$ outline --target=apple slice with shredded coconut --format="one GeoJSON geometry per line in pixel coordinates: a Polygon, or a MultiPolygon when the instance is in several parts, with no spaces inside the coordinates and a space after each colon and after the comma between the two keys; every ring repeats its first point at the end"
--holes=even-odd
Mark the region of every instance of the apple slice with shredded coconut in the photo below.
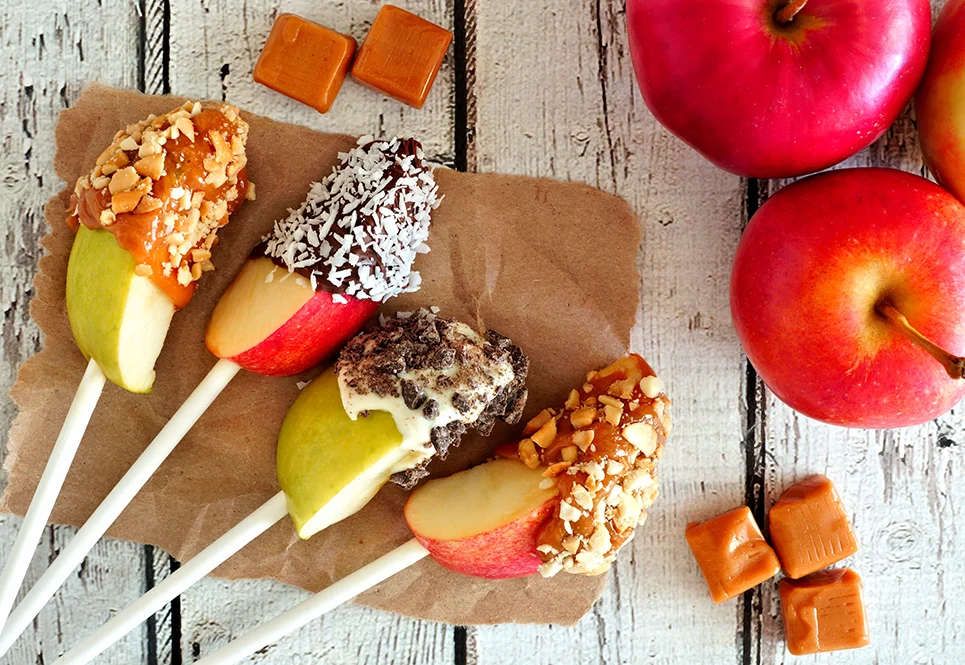
{"type": "Polygon", "coordinates": [[[213,314],[206,339],[210,351],[260,374],[289,376],[306,370],[330,356],[361,328],[382,302],[398,294],[418,290],[421,280],[413,265],[417,255],[427,252],[431,211],[438,206],[440,199],[431,168],[427,164],[420,144],[412,138],[378,140],[366,135],[350,152],[340,154],[340,162],[326,178],[312,185],[304,203],[277,223],[222,297],[213,314]]]}

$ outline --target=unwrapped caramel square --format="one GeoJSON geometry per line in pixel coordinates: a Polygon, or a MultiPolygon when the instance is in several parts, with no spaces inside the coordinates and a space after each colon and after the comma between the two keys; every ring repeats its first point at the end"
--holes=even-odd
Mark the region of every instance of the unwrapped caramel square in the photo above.
{"type": "Polygon", "coordinates": [[[437,75],[453,37],[451,32],[416,15],[391,5],[385,5],[378,13],[360,49],[352,70],[352,76],[361,83],[415,108],[421,108],[437,75]]]}
{"type": "Polygon", "coordinates": [[[694,556],[707,582],[711,596],[715,603],[720,603],[741,593],[771,578],[779,572],[780,564],[773,550],[767,543],[749,508],[743,506],[705,522],[688,524],[686,538],[694,556]]]}
{"type": "Polygon", "coordinates": [[[286,13],[278,16],[254,69],[253,76],[256,81],[276,91],[325,113],[330,109],[346,77],[356,50],[356,41],[352,37],[341,34],[295,15],[286,13]]]}
{"type": "Polygon", "coordinates": [[[862,594],[861,577],[850,568],[820,571],[798,580],[783,578],[779,584],[787,647],[792,654],[801,655],[857,648],[869,645],[870,639],[862,594]]]}
{"type": "Polygon", "coordinates": [[[829,479],[822,475],[814,475],[794,485],[785,491],[769,512],[769,529],[771,540],[786,574],[792,578],[799,578],[831,565],[857,552],[859,548],[849,519],[837,491],[829,479]]]}

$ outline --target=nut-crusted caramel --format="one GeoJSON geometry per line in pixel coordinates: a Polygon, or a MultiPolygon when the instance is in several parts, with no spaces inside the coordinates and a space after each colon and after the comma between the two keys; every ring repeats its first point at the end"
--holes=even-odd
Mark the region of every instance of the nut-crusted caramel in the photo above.
{"type": "Polygon", "coordinates": [[[533,418],[524,429],[524,438],[518,445],[518,456],[530,468],[545,467],[543,475],[555,482],[560,491],[561,503],[553,518],[543,527],[538,539],[538,551],[542,560],[540,573],[548,578],[561,571],[593,575],[606,571],[621,547],[633,537],[635,527],[646,519],[646,510],[655,500],[658,492],[656,467],[672,425],[666,408],[670,403],[653,371],[641,357],[632,354],[597,372],[591,372],[580,390],[572,391],[562,410],[546,409],[533,418]]]}
{"type": "Polygon", "coordinates": [[[193,285],[205,271],[213,270],[209,251],[217,241],[216,232],[246,198],[253,198],[253,189],[249,187],[245,173],[248,126],[235,107],[226,104],[191,102],[161,116],[151,116],[118,132],[110,146],[99,156],[91,172],[76,181],[67,223],[75,230],[82,223],[92,229],[105,228],[115,234],[119,245],[133,254],[138,262],[137,275],[150,275],[180,308],[191,298],[193,285]]]}

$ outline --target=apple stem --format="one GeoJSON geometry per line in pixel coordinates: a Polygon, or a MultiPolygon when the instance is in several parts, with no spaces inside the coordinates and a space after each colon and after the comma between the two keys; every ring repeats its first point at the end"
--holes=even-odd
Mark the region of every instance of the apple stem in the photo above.
{"type": "Polygon", "coordinates": [[[786,25],[792,22],[795,17],[803,8],[807,4],[808,0],[791,0],[789,3],[775,13],[775,19],[779,25],[786,25]]]}
{"type": "Polygon", "coordinates": [[[931,355],[942,364],[949,376],[953,379],[960,379],[965,378],[965,358],[953,355],[930,340],[914,328],[903,314],[890,304],[884,303],[877,306],[876,310],[893,324],[913,342],[921,346],[931,355]]]}

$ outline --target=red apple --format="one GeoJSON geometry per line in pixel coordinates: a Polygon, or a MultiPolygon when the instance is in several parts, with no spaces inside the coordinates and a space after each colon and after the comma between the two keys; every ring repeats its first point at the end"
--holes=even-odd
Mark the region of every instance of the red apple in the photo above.
{"type": "Polygon", "coordinates": [[[217,357],[230,360],[250,371],[267,376],[289,376],[303,372],[319,364],[359,331],[367,320],[375,313],[379,303],[345,296],[346,303],[335,302],[331,293],[313,290],[306,278],[277,267],[269,258],[259,257],[248,261],[220,299],[212,315],[206,334],[206,346],[217,357]]]}
{"type": "Polygon", "coordinates": [[[462,472],[428,482],[414,491],[405,504],[405,518],[414,535],[436,561],[445,567],[462,574],[493,579],[503,579],[535,574],[541,562],[536,548],[538,532],[560,502],[555,483],[547,483],[540,469],[529,469],[519,460],[497,459],[462,472]]]}
{"type": "Polygon", "coordinates": [[[931,16],[929,0],[627,0],[627,19],[633,63],[645,102],[659,122],[721,168],[746,177],[783,178],[817,171],[846,159],[881,136],[908,103],[924,71],[929,48],[931,16]]]}
{"type": "Polygon", "coordinates": [[[951,409],[965,394],[961,359],[949,354],[965,352],[965,207],[940,187],[918,176],[894,170],[869,168],[834,171],[806,178],[784,188],[768,200],[751,219],[738,246],[731,282],[731,309],[738,336],[749,359],[766,385],[783,401],[806,416],[837,425],[880,428],[908,426],[925,422],[951,409]]]}
{"type": "Polygon", "coordinates": [[[928,66],[915,100],[916,115],[922,150],[927,164],[938,181],[961,200],[965,201],[965,0],[950,0],[945,6],[936,23],[928,66]]]}

